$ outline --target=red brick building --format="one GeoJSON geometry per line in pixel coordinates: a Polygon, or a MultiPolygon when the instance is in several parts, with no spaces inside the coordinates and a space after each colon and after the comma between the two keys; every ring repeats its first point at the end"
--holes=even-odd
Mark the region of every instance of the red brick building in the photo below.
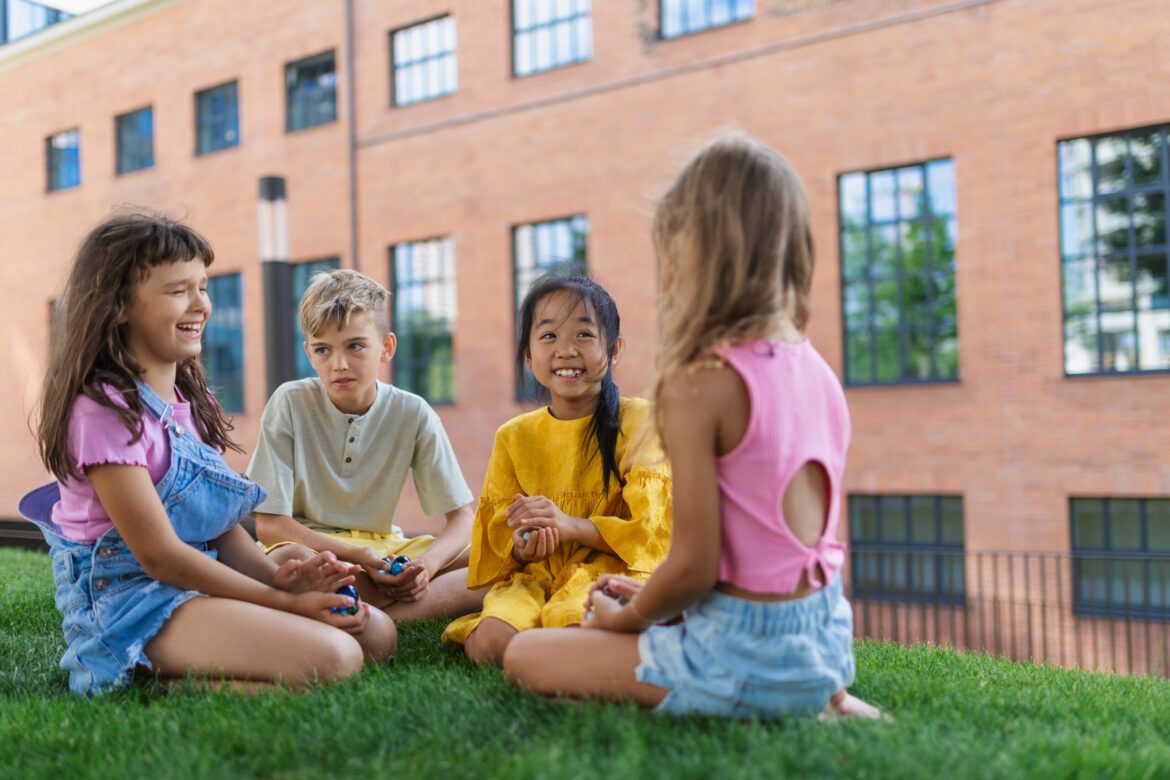
{"type": "MultiPolygon", "coordinates": [[[[618,382],[630,394],[646,389],[653,356],[654,269],[648,225],[652,204],[690,150],[722,129],[740,128],[785,152],[807,183],[819,253],[810,337],[847,381],[855,434],[846,484],[854,508],[854,542],[952,550],[1123,551],[1141,558],[1170,550],[1170,393],[1170,304],[1167,300],[1167,126],[1170,122],[1170,7],[1160,0],[659,0],[397,0],[250,0],[120,0],[0,46],[0,257],[5,269],[3,305],[10,318],[0,475],[0,515],[13,517],[20,492],[44,479],[27,427],[43,367],[49,304],[61,288],[71,252],[84,231],[118,204],[143,204],[183,215],[210,238],[218,254],[212,275],[234,274],[229,309],[242,337],[237,437],[250,448],[266,396],[255,195],[259,176],[287,179],[291,261],[335,260],[399,289],[398,324],[415,332],[422,362],[394,367],[435,398],[470,483],[479,486],[496,426],[519,411],[510,357],[517,280],[533,262],[581,257],[619,301],[628,345],[618,382]]],[[[1080,571],[1079,610],[1112,605],[1116,572],[1080,571]]],[[[927,576],[908,569],[894,590],[946,591],[946,566],[927,576]]],[[[1151,563],[1142,563],[1143,609],[1170,604],[1151,599],[1151,563]]]]}

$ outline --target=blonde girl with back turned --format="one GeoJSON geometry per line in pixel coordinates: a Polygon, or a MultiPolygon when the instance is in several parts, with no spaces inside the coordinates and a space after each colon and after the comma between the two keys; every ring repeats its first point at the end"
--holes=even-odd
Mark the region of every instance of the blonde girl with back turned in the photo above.
{"type": "Polygon", "coordinates": [[[659,262],[658,374],[654,390],[656,424],[673,471],[673,533],[668,557],[644,585],[620,576],[604,576],[592,587],[587,604],[594,613],[575,634],[531,630],[515,638],[504,657],[508,678],[543,693],[631,700],[664,712],[765,718],[796,711],[877,717],[879,711],[845,692],[854,679],[851,609],[841,590],[842,545],[836,540],[850,424],[843,391],[834,374],[805,336],[814,256],[808,209],[801,183],[788,163],[772,149],[738,134],[711,142],[685,166],[656,208],[652,233],[659,262]],[[682,615],[672,626],[656,625],[682,615]]]}
{"type": "Polygon", "coordinates": [[[245,691],[278,682],[291,687],[349,676],[363,668],[363,652],[375,659],[392,655],[397,639],[392,621],[333,591],[354,581],[354,568],[326,554],[277,566],[261,552],[239,523],[264,498],[263,488],[231,471],[219,453],[231,446],[230,423],[209,391],[199,360],[202,332],[213,308],[206,292],[212,247],[195,230],[158,214],[130,213],[110,217],[90,231],[79,247],[61,304],[40,404],[37,437],[41,459],[57,479],[22,499],[21,512],[40,527],[50,547],[58,608],[62,609],[66,651],[61,662],[74,693],[96,695],[126,684],[145,670],[165,679],[195,675],[245,691]]]}

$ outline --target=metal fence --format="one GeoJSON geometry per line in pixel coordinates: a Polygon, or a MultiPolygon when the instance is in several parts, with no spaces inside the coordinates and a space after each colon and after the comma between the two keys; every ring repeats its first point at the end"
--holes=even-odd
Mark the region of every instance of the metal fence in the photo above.
{"type": "Polygon", "coordinates": [[[924,642],[1045,664],[1137,675],[1170,677],[1170,554],[975,552],[912,546],[858,547],[852,548],[845,578],[853,607],[856,635],[910,644],[924,642]]]}

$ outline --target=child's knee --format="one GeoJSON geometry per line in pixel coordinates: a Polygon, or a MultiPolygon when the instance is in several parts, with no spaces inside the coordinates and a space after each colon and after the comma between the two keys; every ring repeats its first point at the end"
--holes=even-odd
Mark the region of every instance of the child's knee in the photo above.
{"type": "Polygon", "coordinates": [[[340,630],[324,632],[307,655],[311,673],[321,682],[334,682],[357,674],[363,669],[364,653],[361,644],[352,636],[340,630]]]}
{"type": "Polygon", "coordinates": [[[530,640],[536,635],[517,635],[512,641],[508,643],[504,651],[502,665],[506,679],[513,684],[529,682],[525,679],[524,671],[532,667],[533,656],[532,649],[533,644],[530,640]]]}
{"type": "Polygon", "coordinates": [[[509,644],[518,633],[515,628],[500,620],[493,618],[487,618],[476,627],[468,637],[465,643],[465,651],[469,659],[475,664],[491,664],[502,665],[505,651],[509,644]]]}
{"type": "Polygon", "coordinates": [[[398,638],[396,624],[386,613],[379,609],[370,607],[370,619],[366,628],[359,637],[359,641],[362,646],[368,661],[380,662],[390,659],[396,654],[398,638]]]}

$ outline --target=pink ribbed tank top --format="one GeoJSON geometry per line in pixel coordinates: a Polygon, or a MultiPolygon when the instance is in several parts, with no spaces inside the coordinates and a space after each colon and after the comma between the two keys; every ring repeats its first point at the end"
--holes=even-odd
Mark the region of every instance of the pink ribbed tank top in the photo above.
{"type": "Polygon", "coordinates": [[[797,344],[756,340],[716,351],[745,382],[750,401],[750,417],[742,442],[716,462],[721,506],[721,537],[720,580],[757,593],[787,594],[795,591],[804,572],[814,587],[822,587],[838,575],[844,561],[844,545],[837,541],[843,475],[851,431],[845,396],[836,375],[807,339],[797,344]],[[809,461],[822,464],[829,483],[829,504],[826,528],[814,547],[805,546],[792,532],[783,517],[783,496],[791,478],[809,461]]]}

